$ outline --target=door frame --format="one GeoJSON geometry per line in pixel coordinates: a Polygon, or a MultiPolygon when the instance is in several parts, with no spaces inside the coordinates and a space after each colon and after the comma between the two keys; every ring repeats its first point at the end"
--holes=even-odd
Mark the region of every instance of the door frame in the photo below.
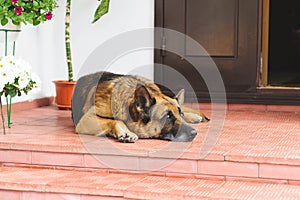
{"type": "Polygon", "coordinates": [[[268,85],[268,67],[269,47],[269,21],[270,9],[269,11],[270,4],[270,0],[263,0],[262,5],[262,14],[262,31],[261,35],[262,38],[261,43],[262,41],[262,46],[261,53],[262,51],[261,68],[262,66],[261,73],[261,79],[260,86],[265,87],[268,85]]]}
{"type": "Polygon", "coordinates": [[[300,90],[300,85],[299,87],[285,86],[273,86],[268,83],[269,81],[269,75],[268,71],[269,65],[269,31],[270,25],[269,27],[270,15],[270,1],[272,0],[261,0],[261,21],[261,28],[262,32],[261,33],[261,69],[260,67],[261,73],[260,80],[260,84],[258,85],[259,89],[277,89],[296,90],[300,90]]]}

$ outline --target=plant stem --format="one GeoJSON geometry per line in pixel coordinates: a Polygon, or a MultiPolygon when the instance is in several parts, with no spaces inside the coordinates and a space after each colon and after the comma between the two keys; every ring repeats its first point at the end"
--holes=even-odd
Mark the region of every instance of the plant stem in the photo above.
{"type": "Polygon", "coordinates": [[[7,121],[8,125],[8,128],[11,128],[11,118],[12,104],[12,98],[9,94],[7,97],[6,95],[6,101],[7,115],[8,123],[7,121]]]}
{"type": "Polygon", "coordinates": [[[4,136],[6,134],[5,125],[5,118],[4,117],[2,104],[1,95],[0,98],[0,102],[1,110],[2,124],[4,136]]]}
{"type": "Polygon", "coordinates": [[[71,53],[70,36],[70,14],[71,4],[71,0],[67,0],[66,5],[65,25],[65,38],[66,52],[66,56],[68,68],[68,78],[69,82],[72,82],[73,80],[73,75],[72,60],[71,53]]]}

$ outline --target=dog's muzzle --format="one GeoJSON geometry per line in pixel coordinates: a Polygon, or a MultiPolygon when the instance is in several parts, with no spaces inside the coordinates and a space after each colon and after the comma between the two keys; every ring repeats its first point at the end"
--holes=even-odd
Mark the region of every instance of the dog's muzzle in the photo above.
{"type": "Polygon", "coordinates": [[[172,130],[171,132],[163,134],[160,139],[173,141],[176,142],[190,142],[196,137],[197,133],[196,129],[195,129],[192,127],[187,125],[183,125],[176,131],[177,130],[172,130]]]}

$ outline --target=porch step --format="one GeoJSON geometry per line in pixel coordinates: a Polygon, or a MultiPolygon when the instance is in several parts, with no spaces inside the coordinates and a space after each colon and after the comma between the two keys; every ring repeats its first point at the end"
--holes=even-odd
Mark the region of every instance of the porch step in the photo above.
{"type": "Polygon", "coordinates": [[[246,111],[227,111],[223,116],[217,115],[222,112],[215,113],[209,109],[204,111],[213,121],[195,125],[199,133],[192,143],[175,143],[157,140],[139,140],[134,144],[121,143],[109,138],[80,135],[75,134],[70,111],[60,111],[53,107],[44,107],[25,111],[13,112],[13,125],[11,129],[7,129],[7,135],[0,134],[0,162],[3,166],[16,167],[37,167],[55,170],[80,171],[88,173],[95,170],[103,170],[108,173],[119,173],[133,175],[159,176],[163,178],[187,178],[211,181],[228,181],[259,182],[263,184],[274,184],[272,183],[300,185],[300,114],[296,112],[246,111]]]}
{"type": "Polygon", "coordinates": [[[124,199],[200,199],[206,198],[213,199],[296,199],[300,198],[300,187],[294,185],[261,183],[237,181],[205,180],[195,178],[173,177],[167,177],[143,174],[109,173],[105,171],[97,171],[58,170],[43,168],[33,168],[11,167],[3,166],[0,170],[0,192],[1,200],[30,200],[34,199],[38,200],[45,199],[57,200],[61,199],[84,200],[115,199],[113,200],[124,199]]]}

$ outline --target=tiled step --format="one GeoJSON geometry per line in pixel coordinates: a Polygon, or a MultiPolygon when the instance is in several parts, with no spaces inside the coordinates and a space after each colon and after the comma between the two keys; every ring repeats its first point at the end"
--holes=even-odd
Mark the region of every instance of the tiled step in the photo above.
{"type": "Polygon", "coordinates": [[[97,137],[75,134],[70,111],[59,111],[52,107],[45,107],[13,113],[13,127],[7,131],[7,135],[0,135],[0,162],[7,166],[33,166],[46,167],[52,169],[83,170],[87,171],[103,169],[111,173],[120,172],[132,174],[145,174],[166,177],[178,177],[193,178],[222,181],[232,181],[241,180],[249,182],[258,181],[265,183],[300,184],[300,114],[295,112],[228,111],[222,120],[222,116],[216,115],[210,110],[204,110],[212,118],[212,122],[195,125],[198,130],[198,135],[192,143],[175,143],[157,140],[139,140],[134,144],[127,144],[103,137],[97,137]]]}
{"type": "Polygon", "coordinates": [[[203,180],[195,178],[173,177],[169,177],[141,174],[109,173],[102,171],[53,170],[44,168],[1,167],[0,170],[0,194],[1,200],[30,200],[51,199],[51,200],[68,199],[76,200],[127,199],[201,199],[205,198],[214,199],[300,199],[300,187],[295,185],[273,184],[237,181],[203,180]]]}

